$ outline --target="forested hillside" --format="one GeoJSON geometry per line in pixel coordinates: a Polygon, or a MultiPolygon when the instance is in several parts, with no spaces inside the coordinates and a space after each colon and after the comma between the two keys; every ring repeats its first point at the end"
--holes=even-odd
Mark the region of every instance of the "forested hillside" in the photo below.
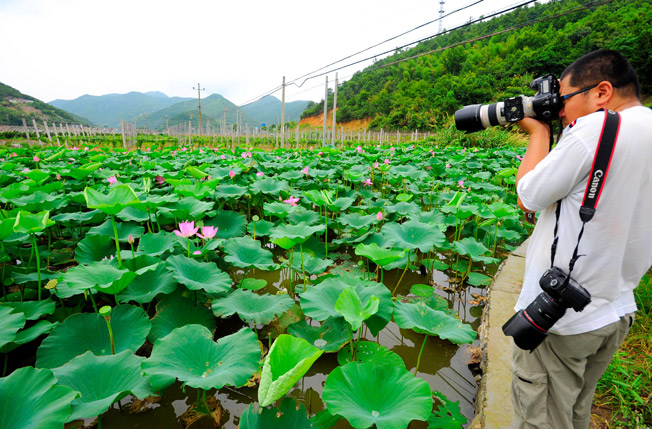
{"type": "MultiPolygon", "coordinates": [[[[652,93],[652,0],[618,0],[593,2],[570,0],[553,2],[520,8],[506,15],[462,28],[420,44],[411,49],[396,53],[359,72],[338,88],[337,119],[339,123],[357,119],[370,118],[370,128],[407,129],[429,129],[442,122],[457,109],[465,105],[497,101],[520,94],[533,95],[527,84],[534,78],[551,72],[558,76],[568,64],[583,54],[599,48],[619,49],[629,59],[640,76],[644,97],[652,93]],[[388,64],[439,49],[439,51],[395,64],[388,64]],[[474,42],[463,43],[487,35],[493,35],[474,42]]],[[[304,111],[302,117],[317,115],[323,112],[323,100],[304,111]]],[[[334,100],[329,99],[329,109],[334,100]]]]}
{"type": "Polygon", "coordinates": [[[89,125],[90,121],[84,118],[76,116],[70,113],[52,106],[28,95],[24,94],[10,86],[0,83],[0,125],[4,125],[19,126],[23,124],[22,117],[25,116],[28,125],[32,127],[32,119],[36,119],[40,124],[42,120],[46,120],[52,123],[80,123],[85,125],[89,125]]]}

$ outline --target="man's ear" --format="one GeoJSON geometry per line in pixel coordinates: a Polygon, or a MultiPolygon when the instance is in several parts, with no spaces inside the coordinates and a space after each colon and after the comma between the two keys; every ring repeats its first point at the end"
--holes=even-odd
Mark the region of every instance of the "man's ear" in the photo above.
{"type": "Polygon", "coordinates": [[[598,84],[595,90],[595,100],[599,107],[603,107],[610,102],[614,94],[614,89],[611,83],[607,81],[603,81],[598,84]]]}

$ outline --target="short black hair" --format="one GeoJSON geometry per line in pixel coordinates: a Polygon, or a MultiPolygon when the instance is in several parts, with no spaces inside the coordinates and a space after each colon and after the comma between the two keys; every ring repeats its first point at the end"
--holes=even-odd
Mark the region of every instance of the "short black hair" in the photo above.
{"type": "Polygon", "coordinates": [[[598,83],[602,81],[608,81],[625,95],[630,96],[636,96],[639,100],[641,99],[640,86],[639,80],[636,73],[627,59],[621,54],[614,50],[603,49],[594,51],[584,55],[576,60],[564,70],[560,77],[560,80],[570,75],[570,83],[573,87],[584,88],[598,83]]]}

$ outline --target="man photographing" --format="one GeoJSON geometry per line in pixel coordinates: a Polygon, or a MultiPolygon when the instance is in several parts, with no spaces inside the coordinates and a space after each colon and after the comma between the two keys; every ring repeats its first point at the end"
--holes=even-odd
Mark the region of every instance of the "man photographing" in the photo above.
{"type": "Polygon", "coordinates": [[[562,269],[591,296],[581,311],[567,311],[549,328],[549,335],[531,351],[515,347],[513,358],[512,400],[519,428],[588,428],[593,397],[597,383],[632,325],[636,308],[633,291],[652,264],[652,120],[652,111],[641,104],[638,78],[628,61],[619,52],[600,49],[583,56],[571,64],[561,75],[559,93],[564,104],[559,114],[566,128],[556,147],[549,151],[550,130],[547,124],[529,116],[519,122],[519,127],[530,135],[530,141],[517,175],[518,204],[525,212],[541,212],[528,246],[523,287],[515,309],[521,313],[543,292],[539,282],[553,264],[562,269]],[[606,126],[606,111],[616,111],[619,115],[614,148],[608,163],[608,176],[604,170],[594,171],[594,158],[606,126]],[[600,202],[589,222],[580,218],[580,206],[592,190],[600,202]],[[590,182],[594,176],[605,180],[600,189],[590,182]]]}

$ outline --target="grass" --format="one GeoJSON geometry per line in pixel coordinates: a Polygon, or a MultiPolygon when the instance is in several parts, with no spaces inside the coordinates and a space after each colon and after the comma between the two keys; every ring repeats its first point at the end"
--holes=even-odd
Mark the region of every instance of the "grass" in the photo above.
{"type": "Polygon", "coordinates": [[[652,428],[652,283],[652,269],[643,278],[635,293],[638,309],[635,322],[629,334],[614,357],[598,384],[593,409],[593,427],[620,428],[652,428]]]}

